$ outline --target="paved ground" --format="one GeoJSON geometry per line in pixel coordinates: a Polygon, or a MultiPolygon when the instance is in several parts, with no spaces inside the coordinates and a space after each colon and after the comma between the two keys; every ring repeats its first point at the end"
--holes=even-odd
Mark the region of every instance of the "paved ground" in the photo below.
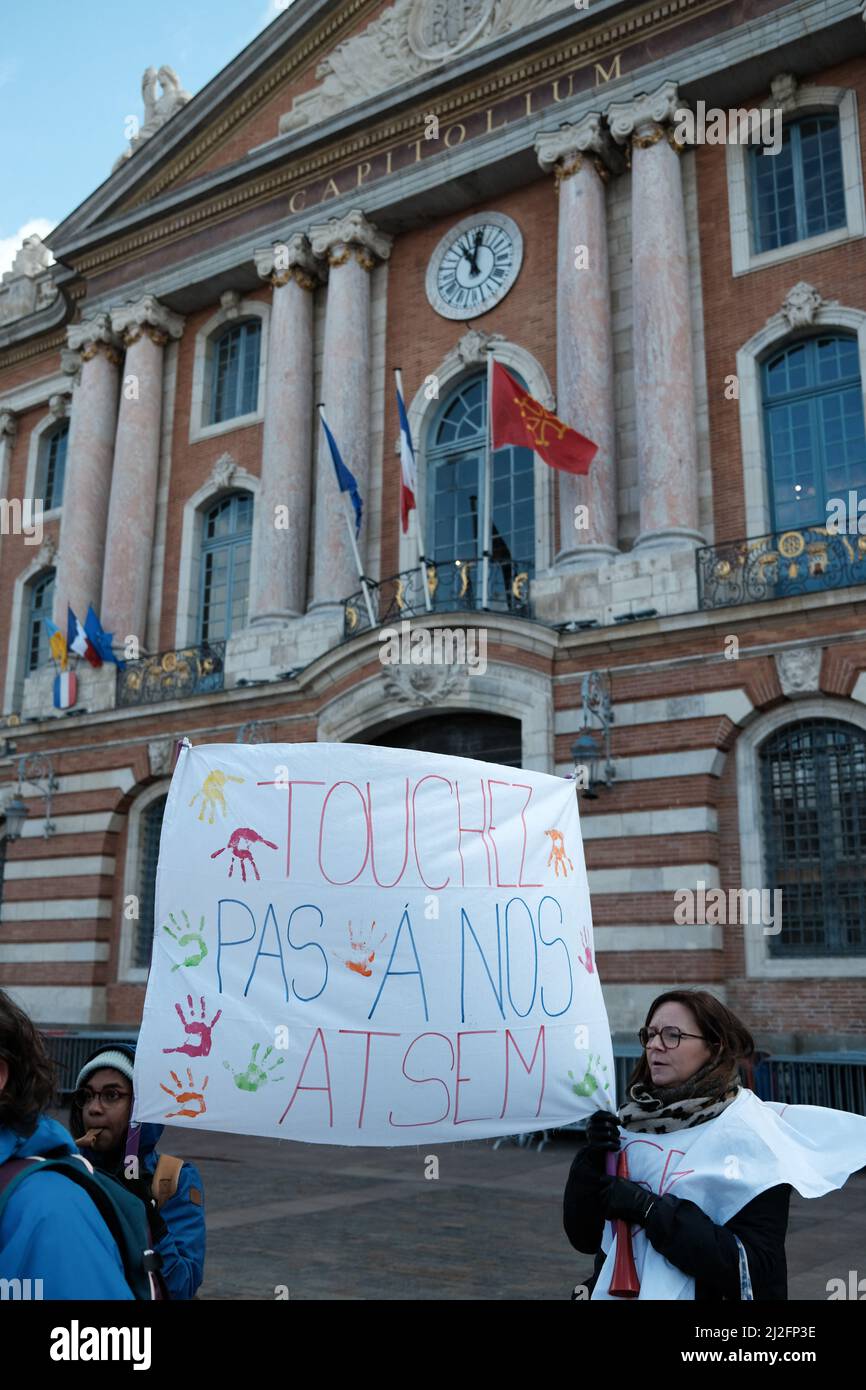
{"type": "MultiPolygon", "coordinates": [[[[564,1299],[593,1263],[570,1248],[561,1227],[561,1198],[576,1140],[563,1135],[541,1151],[509,1145],[494,1150],[491,1143],[438,1145],[439,1178],[425,1179],[425,1159],[431,1149],[349,1149],[167,1128],[160,1149],[196,1160],[204,1178],[208,1217],[208,1258],[201,1298],[273,1300],[277,1286],[286,1286],[291,1299],[564,1299]]],[[[826,1281],[860,1267],[858,1277],[866,1278],[866,1175],[853,1176],[843,1191],[810,1202],[793,1195],[787,1247],[790,1298],[827,1300],[826,1281]]]]}

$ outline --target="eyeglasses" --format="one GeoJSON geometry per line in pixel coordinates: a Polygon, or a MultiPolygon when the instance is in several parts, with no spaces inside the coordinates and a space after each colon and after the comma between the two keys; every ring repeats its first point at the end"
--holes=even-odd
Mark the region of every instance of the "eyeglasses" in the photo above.
{"type": "Polygon", "coordinates": [[[111,1107],[116,1105],[122,1100],[130,1097],[132,1092],[121,1090],[114,1086],[109,1086],[100,1091],[94,1091],[85,1087],[78,1090],[74,1093],[73,1100],[82,1109],[96,1099],[105,1105],[111,1107]]]}
{"type": "Polygon", "coordinates": [[[686,1033],[675,1027],[665,1027],[661,1029],[648,1029],[644,1027],[639,1032],[638,1037],[641,1045],[645,1050],[654,1038],[660,1038],[664,1049],[674,1048],[678,1047],[682,1038],[694,1038],[706,1041],[703,1035],[695,1035],[686,1033]]]}

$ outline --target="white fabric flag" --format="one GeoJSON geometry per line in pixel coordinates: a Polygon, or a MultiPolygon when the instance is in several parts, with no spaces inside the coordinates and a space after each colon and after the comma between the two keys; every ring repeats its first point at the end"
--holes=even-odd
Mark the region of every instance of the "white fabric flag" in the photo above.
{"type": "MultiPolygon", "coordinates": [[[[752,1091],[744,1089],[720,1115],[705,1124],[660,1135],[621,1131],[621,1148],[626,1150],[630,1180],[659,1195],[670,1193],[693,1202],[718,1225],[723,1225],[760,1193],[780,1184],[790,1184],[804,1198],[819,1197],[842,1187],[851,1173],[866,1165],[866,1117],[822,1107],[762,1102],[752,1091]]],[[[641,1227],[633,1226],[632,1245],[642,1299],[685,1300],[695,1298],[695,1281],[654,1249],[641,1227]]],[[[607,1300],[616,1257],[616,1239],[606,1221],[602,1245],[607,1257],[592,1294],[592,1299],[607,1300]]]]}
{"type": "Polygon", "coordinates": [[[395,1145],[511,1134],[567,1124],[613,1103],[614,1069],[608,1022],[596,967],[587,883],[574,783],[550,775],[471,760],[389,748],[319,744],[184,746],[172,780],[161,833],[153,954],[135,1070],[136,1119],[346,1145],[395,1145]]]}

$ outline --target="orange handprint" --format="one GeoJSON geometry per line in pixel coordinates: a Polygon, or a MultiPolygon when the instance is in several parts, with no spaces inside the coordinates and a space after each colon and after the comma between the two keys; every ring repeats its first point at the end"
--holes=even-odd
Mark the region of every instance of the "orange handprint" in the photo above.
{"type": "Polygon", "coordinates": [[[192,1073],[191,1068],[187,1068],[187,1076],[190,1090],[186,1091],[182,1089],[183,1083],[174,1071],[170,1071],[171,1078],[175,1084],[176,1090],[172,1090],[161,1082],[160,1087],[182,1106],[180,1110],[165,1113],[167,1118],[179,1115],[191,1118],[196,1118],[207,1111],[203,1093],[208,1083],[209,1077],[204,1078],[200,1090],[196,1090],[196,1085],[192,1073]],[[189,1102],[199,1102],[199,1109],[182,1108],[189,1102]]]}
{"type": "Polygon", "coordinates": [[[555,870],[555,875],[558,879],[561,864],[564,878],[568,876],[568,871],[566,867],[566,862],[573,872],[574,865],[566,853],[563,834],[560,830],[554,828],[544,831],[545,835],[551,838],[552,844],[551,852],[547,862],[548,868],[553,862],[555,870]]]}

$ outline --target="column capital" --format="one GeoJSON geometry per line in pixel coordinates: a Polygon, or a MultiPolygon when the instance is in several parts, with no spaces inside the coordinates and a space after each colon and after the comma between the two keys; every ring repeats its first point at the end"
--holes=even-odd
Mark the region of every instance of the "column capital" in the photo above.
{"type": "Polygon", "coordinates": [[[164,345],[170,338],[179,339],[182,335],[186,319],[163,306],[153,295],[147,294],[137,301],[112,309],[110,318],[113,331],[121,337],[126,346],[130,346],[145,333],[158,345],[164,345]]]}
{"type": "Polygon", "coordinates": [[[360,264],[368,271],[374,267],[376,258],[384,261],[389,257],[393,241],[392,237],[379,231],[366,217],[361,210],[355,209],[341,218],[332,218],[325,222],[312,225],[308,233],[313,255],[320,257],[326,257],[330,266],[342,265],[353,252],[360,264]]]}
{"type": "Polygon", "coordinates": [[[323,268],[312,252],[309,240],[304,233],[294,233],[288,240],[275,242],[272,246],[254,252],[256,268],[260,277],[276,288],[293,281],[306,290],[314,290],[321,281],[323,268]]]}
{"type": "Polygon", "coordinates": [[[103,352],[110,361],[116,364],[120,361],[120,340],[112,328],[110,315],[104,312],[71,325],[67,329],[67,349],[62,350],[62,370],[70,375],[75,375],[83,361],[89,360],[99,352],[103,352]]]}
{"type": "Polygon", "coordinates": [[[624,167],[624,160],[604,126],[601,112],[588,112],[579,122],[562,124],[557,130],[541,132],[535,137],[535,150],[540,165],[544,172],[554,172],[558,181],[578,171],[583,165],[584,156],[588,157],[602,179],[606,180],[610,173],[620,173],[624,167]]]}
{"type": "Polygon", "coordinates": [[[6,439],[13,441],[17,433],[17,415],[11,410],[3,408],[0,412],[0,444],[6,439]]]}
{"type": "Polygon", "coordinates": [[[662,135],[662,127],[675,121],[684,104],[679,100],[677,83],[668,80],[652,93],[639,93],[629,100],[611,103],[606,113],[611,133],[618,144],[627,144],[633,137],[648,138],[652,144],[662,135]]]}

